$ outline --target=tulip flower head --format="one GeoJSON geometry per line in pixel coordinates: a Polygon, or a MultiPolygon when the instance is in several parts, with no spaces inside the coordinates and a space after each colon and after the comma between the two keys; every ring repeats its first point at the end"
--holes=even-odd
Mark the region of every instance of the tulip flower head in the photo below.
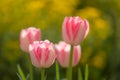
{"type": "Polygon", "coordinates": [[[24,29],[20,32],[20,48],[25,52],[29,52],[29,44],[32,44],[34,41],[39,40],[40,40],[41,36],[40,33],[41,35],[40,30],[41,29],[37,29],[33,27],[28,27],[30,28],[24,29]]]}
{"type": "Polygon", "coordinates": [[[89,31],[89,24],[87,20],[86,19],[84,20],[80,19],[82,18],[76,17],[65,17],[62,27],[62,36],[64,41],[72,45],[76,45],[80,44],[87,35],[89,31]]]}
{"type": "Polygon", "coordinates": [[[55,51],[54,47],[52,43],[49,42],[51,41],[46,40],[44,41],[34,41],[34,43],[29,46],[30,57],[33,65],[36,67],[41,68],[48,68],[53,64],[56,57],[55,51]]]}
{"type": "MultiPolygon", "coordinates": [[[[57,44],[55,46],[57,57],[57,59],[59,63],[62,67],[68,68],[69,66],[70,52],[70,50],[71,46],[63,41],[62,41],[57,44]]],[[[78,46],[74,46],[73,51],[73,56],[72,65],[73,67],[77,65],[79,63],[81,54],[81,49],[79,45],[78,46]]]]}

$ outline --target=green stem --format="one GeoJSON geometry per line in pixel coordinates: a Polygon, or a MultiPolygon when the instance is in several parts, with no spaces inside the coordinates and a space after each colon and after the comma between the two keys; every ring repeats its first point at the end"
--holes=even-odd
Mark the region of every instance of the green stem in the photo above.
{"type": "Polygon", "coordinates": [[[30,80],[33,80],[33,73],[31,61],[29,65],[30,76],[30,80]]]}
{"type": "Polygon", "coordinates": [[[82,75],[82,73],[80,67],[78,69],[78,80],[83,80],[82,75]]]}
{"type": "Polygon", "coordinates": [[[85,80],[88,80],[88,65],[86,63],[85,72],[85,80]]]}
{"type": "Polygon", "coordinates": [[[30,59],[28,54],[28,60],[29,68],[30,80],[33,80],[33,72],[31,60],[30,59]]]}
{"type": "Polygon", "coordinates": [[[73,54],[73,45],[71,45],[70,55],[69,66],[67,74],[67,80],[72,80],[72,66],[73,54]]]}
{"type": "Polygon", "coordinates": [[[60,76],[59,71],[59,66],[56,60],[56,80],[60,80],[59,74],[60,76]]]}
{"type": "Polygon", "coordinates": [[[44,78],[45,70],[43,67],[41,70],[41,80],[46,80],[44,78]]]}

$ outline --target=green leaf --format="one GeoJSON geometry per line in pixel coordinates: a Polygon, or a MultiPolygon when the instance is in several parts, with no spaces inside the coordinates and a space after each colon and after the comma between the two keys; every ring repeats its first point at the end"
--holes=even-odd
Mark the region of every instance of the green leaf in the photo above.
{"type": "Polygon", "coordinates": [[[20,80],[22,80],[21,76],[17,73],[16,73],[19,79],[20,80]]]}
{"type": "Polygon", "coordinates": [[[20,80],[26,80],[25,76],[20,66],[21,65],[17,65],[18,73],[20,74],[17,74],[20,80]]]}
{"type": "Polygon", "coordinates": [[[88,80],[88,65],[86,63],[85,72],[85,80],[88,80]]]}
{"type": "Polygon", "coordinates": [[[78,80],[83,80],[83,79],[80,67],[78,69],[78,80]]]}
{"type": "Polygon", "coordinates": [[[26,76],[26,80],[29,80],[30,76],[29,74],[26,76]]]}

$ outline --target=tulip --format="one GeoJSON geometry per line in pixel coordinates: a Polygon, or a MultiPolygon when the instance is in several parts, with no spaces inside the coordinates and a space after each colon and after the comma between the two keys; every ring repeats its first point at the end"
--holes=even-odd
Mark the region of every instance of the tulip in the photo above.
{"type": "Polygon", "coordinates": [[[28,27],[30,28],[24,29],[20,32],[20,48],[25,52],[29,52],[29,44],[31,44],[35,41],[38,40],[40,40],[41,36],[40,37],[41,32],[40,34],[40,29],[37,29],[33,27],[28,27]]]}
{"type": "Polygon", "coordinates": [[[35,67],[42,68],[48,68],[54,63],[56,56],[54,47],[52,43],[49,42],[51,41],[46,40],[44,41],[34,41],[34,43],[32,44],[30,44],[29,48],[30,56],[32,63],[35,67]]]}
{"type": "Polygon", "coordinates": [[[78,17],[65,17],[62,27],[62,36],[64,41],[72,45],[76,45],[80,44],[87,35],[89,31],[89,24],[87,20],[85,19],[83,20],[77,16],[78,17]]]}
{"type": "MultiPolygon", "coordinates": [[[[71,46],[63,41],[62,41],[57,44],[55,46],[57,57],[58,62],[62,67],[67,68],[69,67],[70,55],[70,50],[71,46]]],[[[73,53],[72,66],[73,67],[77,65],[79,63],[81,54],[81,49],[79,45],[78,46],[74,46],[73,49],[73,53]]]]}

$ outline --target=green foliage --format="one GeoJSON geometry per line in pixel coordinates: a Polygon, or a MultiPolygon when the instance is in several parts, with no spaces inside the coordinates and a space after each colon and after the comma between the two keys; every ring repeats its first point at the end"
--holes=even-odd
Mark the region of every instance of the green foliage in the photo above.
{"type": "Polygon", "coordinates": [[[18,73],[17,74],[20,80],[26,80],[25,76],[20,66],[21,65],[17,65],[18,73]]]}
{"type": "MultiPolygon", "coordinates": [[[[94,1],[88,0],[16,0],[18,1],[12,0],[1,0],[0,9],[0,47],[1,45],[0,52],[0,79],[3,80],[17,80],[18,78],[16,75],[16,70],[17,72],[16,66],[19,62],[23,68],[24,72],[28,73],[28,69],[26,67],[26,60],[25,56],[20,49],[19,44],[19,34],[21,30],[21,29],[26,28],[32,26],[34,26],[41,29],[42,35],[42,40],[48,39],[54,43],[56,43],[61,40],[62,40],[61,33],[61,28],[63,20],[65,16],[79,16],[83,18],[87,18],[90,23],[90,30],[89,34],[86,39],[85,39],[81,45],[82,47],[82,54],[80,63],[81,69],[81,73],[84,73],[84,67],[86,63],[89,64],[90,77],[90,80],[101,80],[105,78],[107,80],[111,79],[112,80],[118,80],[120,79],[119,75],[120,57],[119,59],[120,53],[119,55],[120,49],[120,34],[119,36],[120,29],[119,24],[120,26],[120,1],[118,0],[92,0],[94,1]]],[[[51,72],[46,76],[50,77],[55,74],[54,71],[54,66],[47,70],[51,72]]],[[[36,80],[39,75],[38,74],[37,70],[35,68],[35,73],[36,80]]],[[[60,67],[61,70],[64,75],[64,69],[60,67]]],[[[76,76],[73,77],[76,79],[76,76]]],[[[76,69],[75,67],[74,70],[76,69]]],[[[62,74],[61,77],[63,76],[62,74]]]]}

